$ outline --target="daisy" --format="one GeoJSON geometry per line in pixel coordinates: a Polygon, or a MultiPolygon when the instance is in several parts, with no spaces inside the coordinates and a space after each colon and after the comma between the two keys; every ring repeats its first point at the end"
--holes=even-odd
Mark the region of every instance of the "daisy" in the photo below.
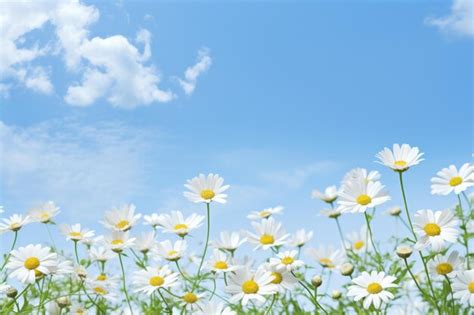
{"type": "Polygon", "coordinates": [[[264,209],[260,211],[254,211],[246,217],[252,220],[255,220],[266,219],[275,214],[281,214],[283,207],[281,206],[276,206],[278,207],[268,208],[264,209]]]}
{"type": "Polygon", "coordinates": [[[281,252],[277,254],[277,257],[274,257],[270,258],[269,263],[271,266],[275,266],[277,270],[285,270],[289,272],[293,270],[297,269],[304,265],[304,261],[297,259],[297,257],[298,251],[294,250],[290,251],[287,251],[281,252]]]}
{"type": "Polygon", "coordinates": [[[107,247],[111,250],[117,253],[120,253],[125,249],[129,248],[133,246],[136,239],[137,238],[132,238],[129,236],[129,232],[112,231],[112,233],[104,238],[104,242],[107,247]]]}
{"type": "Polygon", "coordinates": [[[370,171],[370,173],[367,169],[361,168],[355,168],[346,173],[343,179],[343,183],[356,180],[361,181],[368,183],[369,182],[375,182],[379,180],[381,176],[379,172],[377,171],[370,171]]]}
{"type": "Polygon", "coordinates": [[[335,219],[339,217],[342,213],[340,209],[340,207],[339,207],[332,209],[328,209],[322,210],[320,211],[321,215],[323,215],[329,218],[335,219]]]}
{"type": "Polygon", "coordinates": [[[306,230],[304,229],[300,229],[295,232],[291,237],[290,241],[289,242],[290,245],[296,247],[301,247],[303,246],[312,239],[313,235],[313,231],[306,232],[306,230]]]}
{"type": "Polygon", "coordinates": [[[49,247],[43,247],[39,244],[35,245],[30,244],[25,247],[21,247],[16,250],[11,251],[9,260],[5,267],[9,270],[8,276],[14,278],[25,284],[33,284],[38,276],[40,277],[46,274],[49,274],[53,271],[57,264],[57,254],[52,252],[49,247]]]}
{"type": "Polygon", "coordinates": [[[313,190],[312,193],[312,198],[315,199],[319,199],[327,203],[331,204],[337,199],[338,195],[338,191],[337,187],[333,185],[328,187],[322,192],[317,190],[313,190]]]}
{"type": "Polygon", "coordinates": [[[260,223],[256,222],[251,222],[257,234],[254,234],[250,232],[247,232],[248,241],[257,245],[254,250],[261,248],[265,250],[273,247],[280,246],[286,243],[286,239],[290,236],[282,229],[282,224],[278,222],[278,223],[272,218],[268,218],[270,219],[262,220],[260,223]]]}
{"type": "Polygon", "coordinates": [[[335,249],[331,246],[325,247],[322,246],[318,249],[314,248],[310,248],[305,252],[314,259],[324,268],[332,269],[339,268],[345,261],[345,256],[343,251],[339,249],[335,249]]]}
{"type": "Polygon", "coordinates": [[[437,177],[432,178],[431,193],[439,195],[447,195],[452,192],[459,194],[464,191],[470,187],[474,186],[474,165],[468,163],[464,163],[458,171],[455,165],[451,165],[447,168],[443,168],[442,170],[437,173],[437,177]]]}
{"type": "Polygon", "coordinates": [[[85,315],[89,314],[89,312],[85,306],[79,303],[73,303],[70,308],[70,314],[73,315],[85,315]]]}
{"type": "Polygon", "coordinates": [[[277,286],[279,292],[283,293],[287,290],[293,290],[295,286],[298,281],[294,275],[289,271],[285,269],[280,269],[275,265],[268,264],[264,264],[264,268],[268,271],[270,271],[273,277],[273,279],[271,283],[277,286]]]}
{"type": "Polygon", "coordinates": [[[263,304],[266,300],[265,296],[275,294],[278,290],[278,286],[272,283],[275,278],[271,272],[261,267],[256,270],[256,272],[252,272],[248,267],[239,269],[234,272],[229,274],[228,284],[224,290],[232,295],[229,302],[234,303],[241,301],[242,305],[245,306],[249,301],[254,300],[259,304],[263,304]]]}
{"type": "Polygon", "coordinates": [[[474,307],[474,270],[470,270],[464,271],[459,272],[453,282],[452,287],[454,294],[454,298],[459,299],[461,303],[465,304],[471,307],[474,307]]]}
{"type": "Polygon", "coordinates": [[[206,264],[206,268],[214,272],[219,273],[223,273],[236,270],[241,266],[234,265],[231,261],[231,260],[227,255],[220,251],[216,249],[214,249],[213,254],[209,260],[206,264]]]}
{"type": "Polygon", "coordinates": [[[391,199],[390,198],[387,193],[383,191],[384,186],[379,182],[370,182],[366,183],[361,181],[356,180],[347,182],[344,184],[340,193],[338,202],[340,212],[349,212],[353,213],[358,212],[365,212],[368,208],[372,208],[382,204],[391,199]]]}
{"type": "Polygon", "coordinates": [[[154,213],[150,215],[144,215],[144,221],[146,221],[142,224],[146,225],[150,225],[154,228],[158,227],[159,226],[162,219],[162,215],[159,215],[155,213],[154,213]]]}
{"type": "Polygon", "coordinates": [[[105,227],[117,231],[127,231],[133,227],[141,216],[141,214],[135,214],[135,205],[131,204],[126,204],[119,208],[113,208],[111,211],[107,211],[105,215],[105,221],[101,222],[105,227]]]}
{"type": "Polygon", "coordinates": [[[54,216],[58,215],[60,211],[59,210],[60,208],[55,205],[53,201],[48,201],[48,202],[33,208],[29,210],[29,215],[33,221],[38,222],[45,223],[49,223],[54,216]]]}
{"type": "Polygon", "coordinates": [[[28,216],[23,217],[23,215],[16,214],[12,214],[8,219],[4,218],[2,223],[0,223],[0,233],[3,233],[9,230],[15,232],[19,231],[24,225],[31,223],[31,218],[28,216]]]}
{"type": "Polygon", "coordinates": [[[379,159],[378,163],[382,164],[390,168],[395,171],[399,172],[403,172],[407,170],[412,166],[419,164],[419,163],[425,159],[421,158],[424,153],[420,153],[419,148],[417,147],[411,147],[407,144],[402,144],[401,146],[398,144],[393,144],[393,151],[386,147],[375,156],[379,159]]]}
{"type": "Polygon", "coordinates": [[[388,214],[391,216],[399,216],[401,212],[402,211],[400,206],[392,206],[394,207],[390,207],[387,211],[387,215],[388,214]]]}
{"type": "Polygon", "coordinates": [[[91,247],[89,251],[89,255],[92,261],[105,262],[114,258],[118,255],[117,254],[111,250],[107,248],[102,246],[97,246],[99,247],[91,247]]]}
{"type": "Polygon", "coordinates": [[[229,307],[230,306],[226,306],[221,302],[216,302],[210,301],[205,303],[200,306],[200,311],[198,311],[197,315],[236,315],[238,314],[229,307]]]}
{"type": "Polygon", "coordinates": [[[201,215],[192,214],[185,219],[183,215],[180,211],[172,211],[171,214],[166,214],[162,215],[159,221],[159,227],[163,229],[163,232],[174,233],[182,237],[186,236],[190,231],[196,229],[201,226],[203,221],[205,217],[201,215]]]}
{"type": "Polygon", "coordinates": [[[133,283],[136,288],[135,292],[142,292],[149,296],[153,293],[160,288],[168,288],[173,286],[177,284],[178,273],[173,273],[167,265],[162,267],[148,267],[144,270],[140,270],[135,272],[133,276],[133,283]]]}
{"type": "Polygon", "coordinates": [[[211,242],[212,246],[218,249],[225,250],[231,252],[233,252],[248,239],[244,238],[241,238],[240,234],[238,232],[234,232],[222,231],[220,234],[220,239],[211,242]]]}
{"type": "Polygon", "coordinates": [[[117,295],[111,290],[113,289],[109,287],[100,281],[89,281],[91,282],[87,282],[87,290],[90,295],[92,295],[92,298],[99,298],[99,297],[111,302],[115,302],[117,299],[117,295]]]}
{"type": "Polygon", "coordinates": [[[417,211],[414,217],[414,231],[419,237],[415,247],[416,250],[421,250],[431,245],[433,251],[438,252],[444,249],[445,245],[445,242],[455,243],[460,232],[457,228],[459,221],[455,216],[454,212],[448,209],[443,211],[421,210],[417,211]]]}
{"type": "Polygon", "coordinates": [[[153,231],[149,232],[144,232],[139,235],[136,240],[134,247],[139,251],[144,254],[148,253],[151,250],[156,246],[155,237],[155,233],[156,232],[153,231]]]}
{"type": "Polygon", "coordinates": [[[199,294],[197,294],[193,292],[187,292],[180,298],[182,299],[181,306],[185,308],[187,310],[192,312],[198,310],[200,302],[201,298],[205,295],[203,293],[199,294]]]}
{"type": "Polygon", "coordinates": [[[429,263],[429,267],[432,274],[436,276],[440,276],[442,277],[447,276],[451,278],[455,277],[457,272],[464,270],[464,261],[465,261],[463,257],[459,255],[458,251],[452,251],[449,256],[445,255],[438,255],[433,258],[429,263]]]}
{"type": "Polygon", "coordinates": [[[118,277],[110,277],[105,273],[101,273],[94,278],[89,278],[86,280],[89,284],[89,286],[93,286],[97,284],[98,284],[102,287],[110,289],[114,289],[118,286],[120,278],[118,277]]]}
{"type": "Polygon", "coordinates": [[[355,284],[350,286],[347,295],[350,296],[354,296],[354,300],[357,301],[364,299],[363,303],[364,309],[369,309],[372,303],[376,309],[379,309],[382,303],[388,303],[389,299],[393,299],[394,295],[386,289],[398,286],[393,283],[396,279],[394,276],[386,276],[384,272],[372,271],[370,274],[364,271],[360,276],[351,281],[355,284]]]}
{"type": "Polygon", "coordinates": [[[224,180],[219,175],[210,173],[206,178],[204,174],[200,174],[199,176],[187,181],[187,184],[183,185],[191,191],[184,192],[184,196],[189,200],[195,203],[206,202],[204,203],[209,203],[213,201],[220,203],[226,203],[226,199],[227,195],[223,193],[231,186],[227,185],[223,185],[224,180]]]}
{"type": "Polygon", "coordinates": [[[57,264],[50,268],[50,274],[60,276],[74,273],[74,271],[73,262],[64,258],[65,257],[59,257],[58,255],[57,264]]]}
{"type": "Polygon", "coordinates": [[[85,239],[91,238],[95,235],[94,231],[85,228],[81,228],[81,224],[78,223],[73,225],[61,224],[59,228],[61,232],[66,238],[67,240],[78,241],[82,241],[85,239]]]}
{"type": "Polygon", "coordinates": [[[360,231],[355,231],[351,233],[346,236],[347,240],[349,241],[346,247],[351,249],[354,253],[362,253],[368,250],[370,250],[371,246],[371,242],[370,233],[368,233],[367,226],[366,227],[365,225],[361,227],[360,231]]]}
{"type": "Polygon", "coordinates": [[[186,241],[182,240],[177,240],[173,245],[169,240],[165,240],[157,244],[156,251],[158,255],[170,261],[177,261],[183,256],[186,249],[187,248],[186,241]]]}

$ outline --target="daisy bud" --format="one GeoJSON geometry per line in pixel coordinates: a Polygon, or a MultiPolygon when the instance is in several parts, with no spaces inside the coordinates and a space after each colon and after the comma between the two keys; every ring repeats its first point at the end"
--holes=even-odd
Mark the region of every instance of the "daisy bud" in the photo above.
{"type": "Polygon", "coordinates": [[[393,207],[388,210],[388,213],[392,216],[399,216],[401,212],[401,208],[397,206],[393,207]]]}
{"type": "Polygon", "coordinates": [[[332,293],[332,298],[336,300],[338,300],[340,297],[341,299],[342,293],[338,290],[333,290],[332,293]]]}
{"type": "Polygon", "coordinates": [[[413,251],[413,250],[410,246],[402,245],[400,246],[398,246],[396,250],[396,254],[401,258],[405,259],[410,257],[413,251]]]}
{"type": "Polygon", "coordinates": [[[340,266],[340,271],[343,276],[351,276],[354,270],[354,266],[352,264],[348,263],[345,263],[340,266]]]}
{"type": "Polygon", "coordinates": [[[66,307],[70,305],[70,301],[68,297],[60,297],[56,299],[56,302],[60,308],[62,308],[66,307]]]}
{"type": "Polygon", "coordinates": [[[321,277],[319,276],[314,276],[311,280],[312,285],[316,288],[319,288],[317,287],[321,286],[322,282],[323,282],[321,277]]]}
{"type": "Polygon", "coordinates": [[[6,296],[10,298],[15,298],[17,296],[18,292],[15,288],[11,287],[9,288],[8,288],[6,292],[6,296]]]}

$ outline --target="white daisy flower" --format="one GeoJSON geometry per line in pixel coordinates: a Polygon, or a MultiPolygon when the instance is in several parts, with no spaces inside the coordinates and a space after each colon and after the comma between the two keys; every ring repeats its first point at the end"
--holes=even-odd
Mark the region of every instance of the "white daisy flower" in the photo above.
{"type": "Polygon", "coordinates": [[[82,241],[85,239],[89,239],[94,237],[94,231],[85,228],[81,228],[81,224],[78,223],[73,225],[61,224],[59,228],[61,232],[66,238],[67,240],[78,241],[82,241]]]}
{"type": "Polygon", "coordinates": [[[346,173],[343,179],[343,183],[350,181],[361,181],[366,183],[379,181],[380,177],[381,177],[380,173],[377,171],[370,171],[370,173],[367,169],[363,168],[355,168],[346,173]]]}
{"type": "Polygon", "coordinates": [[[271,266],[275,266],[277,270],[285,270],[289,272],[304,266],[304,262],[301,260],[297,259],[297,255],[298,251],[294,250],[290,250],[292,251],[284,251],[277,254],[275,255],[278,257],[272,257],[269,259],[269,263],[271,266]]]}
{"type": "Polygon", "coordinates": [[[460,232],[457,228],[460,222],[455,216],[454,212],[448,209],[443,211],[421,210],[417,211],[414,217],[414,222],[413,226],[415,232],[419,237],[414,249],[421,250],[431,245],[432,251],[439,252],[445,248],[445,242],[455,243],[460,232]]]}
{"type": "Polygon", "coordinates": [[[221,251],[216,249],[214,249],[213,253],[209,260],[206,263],[205,267],[210,270],[217,273],[223,273],[236,270],[241,267],[233,264],[230,257],[229,257],[221,251]]]}
{"type": "Polygon", "coordinates": [[[402,211],[401,207],[397,205],[398,206],[393,206],[391,207],[387,210],[387,214],[391,216],[399,216],[402,211]]]}
{"type": "Polygon", "coordinates": [[[19,231],[23,226],[32,222],[30,217],[28,216],[23,217],[23,215],[19,214],[12,214],[8,219],[4,218],[2,219],[3,221],[0,225],[0,234],[5,232],[9,230],[15,232],[19,231]]]}
{"type": "Polygon", "coordinates": [[[326,209],[322,210],[321,209],[320,214],[325,216],[329,218],[335,219],[339,217],[342,213],[341,211],[341,207],[336,207],[338,208],[326,209]]]}
{"type": "Polygon", "coordinates": [[[360,276],[351,280],[354,284],[349,287],[347,295],[350,296],[354,296],[354,300],[357,301],[364,299],[363,303],[364,309],[369,309],[372,303],[376,309],[379,309],[382,303],[388,303],[389,300],[394,298],[394,294],[385,289],[390,288],[397,287],[397,284],[393,283],[396,279],[394,276],[386,276],[384,272],[372,271],[370,274],[364,271],[360,276]]]}
{"type": "Polygon", "coordinates": [[[278,286],[272,283],[275,278],[271,272],[262,267],[258,268],[256,272],[252,272],[248,267],[239,269],[229,275],[228,284],[224,290],[233,296],[228,300],[232,303],[236,303],[240,301],[245,306],[249,301],[254,300],[259,304],[263,303],[267,300],[265,296],[275,294],[278,290],[278,286]]]}
{"type": "Polygon", "coordinates": [[[281,214],[284,208],[281,206],[276,206],[278,207],[274,207],[266,208],[260,211],[254,211],[246,217],[252,220],[255,220],[266,219],[275,214],[281,214]]]}
{"type": "Polygon", "coordinates": [[[343,250],[339,249],[336,249],[332,246],[325,247],[321,245],[318,249],[314,248],[308,248],[306,253],[318,262],[322,267],[330,269],[337,269],[344,263],[346,258],[343,250]]]}
{"type": "Polygon", "coordinates": [[[205,217],[201,215],[192,214],[185,219],[183,215],[180,211],[172,211],[171,214],[166,214],[162,215],[159,221],[159,227],[163,229],[163,232],[174,233],[182,237],[186,236],[189,232],[201,226],[203,221],[205,217]]]}
{"type": "Polygon", "coordinates": [[[89,278],[86,280],[91,287],[98,284],[102,287],[104,287],[112,290],[118,287],[120,279],[120,277],[110,277],[105,273],[100,273],[94,278],[89,278]]]}
{"type": "Polygon", "coordinates": [[[156,250],[157,254],[167,260],[172,261],[176,261],[180,259],[184,254],[186,250],[187,246],[186,241],[182,240],[177,240],[173,245],[168,239],[157,244],[156,250]]]}
{"type": "Polygon", "coordinates": [[[66,275],[74,273],[74,265],[72,261],[68,260],[63,257],[58,257],[56,265],[55,265],[50,268],[50,274],[59,276],[66,275]]]}
{"type": "Polygon", "coordinates": [[[53,201],[48,201],[48,202],[30,209],[28,214],[32,220],[32,221],[36,222],[47,223],[51,222],[52,218],[59,214],[60,210],[60,208],[55,205],[53,201]]]}
{"type": "Polygon", "coordinates": [[[221,239],[210,242],[212,246],[218,249],[225,250],[231,252],[233,252],[248,239],[244,238],[241,238],[240,234],[238,232],[234,232],[222,231],[220,234],[220,238],[221,239]]]}
{"type": "Polygon", "coordinates": [[[86,282],[87,292],[88,290],[89,295],[91,295],[93,299],[98,298],[102,298],[108,301],[113,302],[117,301],[117,294],[112,290],[114,289],[109,287],[102,281],[88,281],[90,282],[86,282]]]}
{"type": "Polygon", "coordinates": [[[350,248],[354,253],[361,253],[366,252],[366,251],[371,249],[371,242],[370,233],[368,233],[368,230],[366,225],[365,225],[361,227],[360,231],[354,231],[351,233],[346,235],[347,241],[348,239],[348,245],[347,243],[346,248],[350,248]]]}
{"type": "Polygon", "coordinates": [[[106,228],[111,229],[117,231],[127,231],[133,227],[141,216],[141,214],[136,214],[135,216],[135,211],[136,207],[132,204],[126,204],[119,208],[113,208],[111,211],[107,211],[105,215],[105,220],[101,222],[106,228]]]}
{"type": "Polygon", "coordinates": [[[438,195],[447,195],[452,192],[459,194],[464,191],[470,187],[474,186],[474,166],[470,163],[464,163],[459,170],[454,165],[450,165],[448,168],[444,168],[436,174],[439,177],[433,177],[431,180],[432,184],[431,187],[431,193],[438,195]]]}
{"type": "Polygon", "coordinates": [[[144,270],[140,270],[135,272],[133,276],[133,285],[136,287],[135,292],[142,292],[149,296],[153,293],[160,288],[168,288],[173,286],[177,284],[178,277],[178,273],[173,273],[167,265],[162,267],[148,267],[144,270]]]}
{"type": "Polygon", "coordinates": [[[73,302],[70,308],[70,314],[73,315],[88,315],[89,313],[89,312],[85,306],[83,304],[75,302],[74,304],[73,302]]]}
{"type": "Polygon", "coordinates": [[[9,260],[5,267],[9,270],[8,276],[16,279],[25,284],[33,284],[38,276],[40,277],[46,274],[49,274],[53,271],[57,264],[57,254],[52,252],[49,247],[43,247],[39,244],[35,245],[30,244],[25,247],[21,247],[16,250],[11,251],[9,260]]]}
{"type": "Polygon", "coordinates": [[[182,300],[180,304],[181,306],[187,310],[192,312],[196,311],[200,308],[200,304],[201,300],[205,293],[197,294],[193,292],[186,292],[181,298],[182,300]]]}
{"type": "Polygon", "coordinates": [[[92,261],[105,262],[109,261],[117,256],[117,254],[111,250],[105,247],[101,246],[96,246],[98,247],[91,247],[89,251],[89,255],[92,261]]]}
{"type": "Polygon", "coordinates": [[[327,203],[331,204],[337,199],[338,195],[338,191],[337,187],[335,185],[327,187],[323,192],[317,190],[313,190],[312,193],[312,198],[315,199],[319,199],[327,203]]]}
{"type": "Polygon", "coordinates": [[[160,224],[163,215],[161,214],[153,213],[150,215],[144,215],[144,225],[149,225],[153,227],[153,228],[157,228],[160,224]]]}
{"type": "Polygon", "coordinates": [[[447,276],[451,278],[455,277],[457,272],[464,270],[464,264],[465,258],[459,255],[458,251],[452,251],[449,256],[445,255],[438,255],[433,258],[429,263],[429,267],[431,272],[434,276],[442,277],[447,276]]]}
{"type": "Polygon", "coordinates": [[[152,232],[144,232],[140,234],[137,238],[135,243],[134,248],[141,252],[141,253],[146,254],[156,246],[155,235],[155,231],[150,231],[152,232]]]}
{"type": "Polygon", "coordinates": [[[223,185],[224,180],[219,175],[210,173],[206,178],[204,174],[200,174],[199,176],[187,181],[187,184],[183,185],[191,191],[184,192],[184,196],[189,200],[193,202],[198,203],[202,202],[209,203],[213,201],[220,203],[226,203],[226,199],[227,195],[223,193],[231,186],[227,185],[223,185]]]}
{"type": "Polygon", "coordinates": [[[368,182],[356,181],[348,181],[344,184],[339,195],[338,205],[339,204],[338,209],[342,212],[349,212],[353,213],[358,212],[365,212],[368,208],[372,208],[380,205],[391,199],[390,198],[387,193],[383,191],[384,186],[379,182],[368,182]]]}
{"type": "Polygon", "coordinates": [[[454,294],[454,298],[459,299],[461,303],[474,308],[474,270],[470,269],[472,270],[462,271],[458,273],[452,284],[453,294],[454,294]]]}
{"type": "Polygon", "coordinates": [[[301,247],[303,246],[312,239],[313,235],[313,231],[308,231],[307,233],[305,229],[300,229],[295,232],[291,237],[290,241],[289,242],[290,245],[296,247],[301,247]]]}
{"type": "Polygon", "coordinates": [[[230,306],[226,306],[221,302],[217,302],[209,301],[204,303],[199,307],[201,307],[200,311],[197,312],[197,315],[236,315],[238,314],[229,307],[230,306]]]}
{"type": "Polygon", "coordinates": [[[104,237],[104,242],[107,247],[111,250],[115,252],[119,253],[128,248],[130,248],[134,245],[136,238],[132,238],[129,236],[129,232],[112,231],[111,234],[108,235],[104,237]]]}
{"type": "Polygon", "coordinates": [[[277,266],[270,263],[268,264],[264,264],[263,266],[266,270],[271,272],[273,279],[271,283],[277,286],[279,292],[283,293],[287,290],[293,290],[298,281],[294,275],[289,271],[285,269],[281,269],[277,266]]]}
{"type": "Polygon", "coordinates": [[[271,216],[269,219],[262,220],[260,223],[256,222],[251,222],[251,223],[255,230],[256,234],[249,232],[247,232],[247,237],[249,242],[257,245],[254,250],[261,248],[265,250],[274,247],[284,245],[289,235],[284,231],[280,222],[276,222],[271,216]]]}
{"type": "Polygon", "coordinates": [[[413,148],[407,144],[402,144],[401,146],[398,144],[393,144],[393,151],[386,147],[375,156],[379,159],[378,163],[382,164],[390,168],[395,171],[402,172],[406,171],[412,166],[416,165],[423,161],[422,157],[424,153],[420,153],[418,146],[413,148]]]}

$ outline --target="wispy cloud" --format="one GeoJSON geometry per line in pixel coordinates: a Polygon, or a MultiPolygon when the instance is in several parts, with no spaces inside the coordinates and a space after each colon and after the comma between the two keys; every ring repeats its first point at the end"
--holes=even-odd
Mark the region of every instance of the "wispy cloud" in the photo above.
{"type": "Polygon", "coordinates": [[[441,30],[446,32],[458,34],[463,35],[474,36],[474,1],[470,0],[454,0],[452,5],[450,14],[444,17],[434,18],[436,17],[429,17],[424,21],[429,24],[437,27],[441,30]]]}
{"type": "Polygon", "coordinates": [[[210,67],[212,63],[212,60],[210,56],[210,52],[208,48],[202,48],[198,53],[197,62],[192,66],[187,68],[184,74],[184,79],[178,78],[178,81],[186,94],[191,95],[194,91],[196,87],[197,83],[197,78],[202,74],[206,72],[210,67]]]}

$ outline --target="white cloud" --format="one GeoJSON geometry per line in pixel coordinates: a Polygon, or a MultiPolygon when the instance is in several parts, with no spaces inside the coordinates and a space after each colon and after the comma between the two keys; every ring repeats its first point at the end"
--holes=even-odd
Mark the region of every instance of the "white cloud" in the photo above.
{"type": "Polygon", "coordinates": [[[154,135],[118,124],[109,123],[96,126],[84,126],[71,121],[61,121],[44,123],[26,128],[6,125],[0,121],[0,146],[2,161],[0,167],[2,182],[2,197],[7,204],[11,201],[20,202],[17,207],[26,208],[37,202],[54,199],[70,216],[81,215],[97,219],[97,212],[131,200],[144,193],[147,179],[147,166],[143,160],[149,151],[148,142],[154,135]]]}
{"type": "Polygon", "coordinates": [[[209,49],[203,48],[199,50],[196,64],[192,66],[187,68],[184,74],[184,79],[178,78],[178,81],[186,94],[189,95],[193,93],[196,87],[198,77],[209,69],[212,63],[212,58],[211,60],[209,49]]]}
{"type": "Polygon", "coordinates": [[[431,25],[437,26],[441,30],[447,32],[455,33],[463,35],[474,36],[474,0],[454,0],[451,8],[451,12],[448,16],[440,18],[435,18],[431,17],[426,19],[426,22],[431,25]]]}

